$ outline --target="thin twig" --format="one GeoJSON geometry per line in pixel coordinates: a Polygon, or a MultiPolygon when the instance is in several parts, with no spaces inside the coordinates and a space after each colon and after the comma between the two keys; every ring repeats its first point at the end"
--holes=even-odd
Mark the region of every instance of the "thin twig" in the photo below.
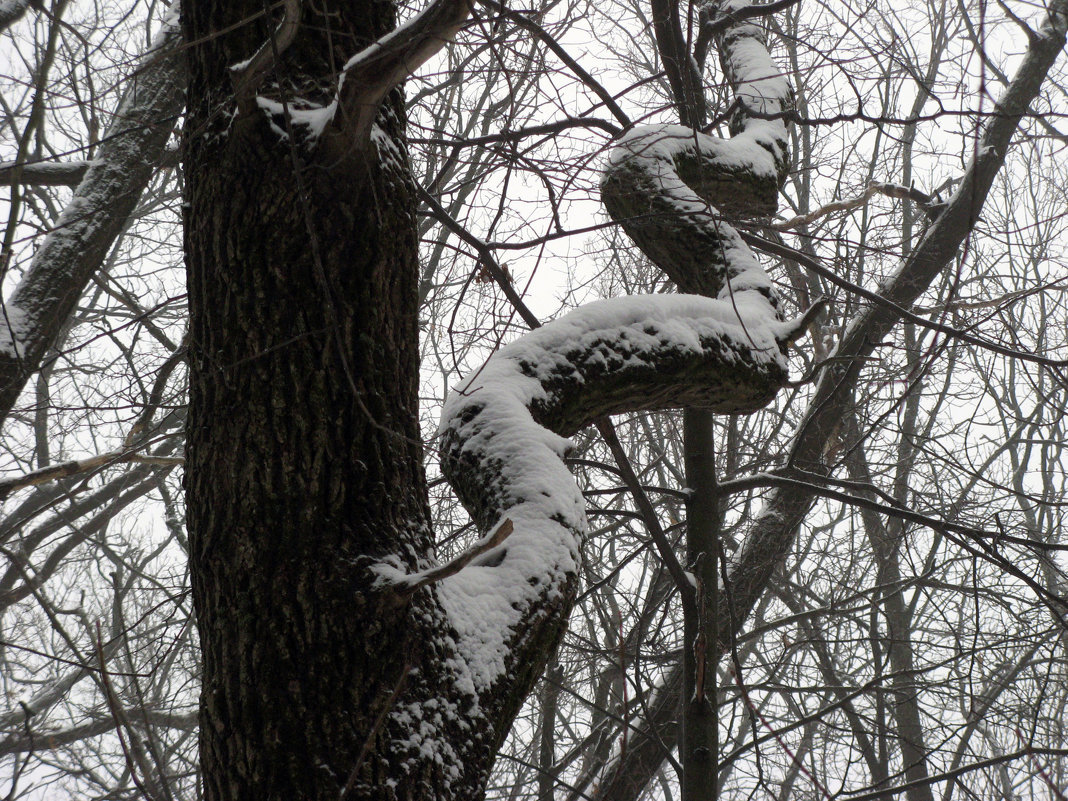
{"type": "Polygon", "coordinates": [[[390,585],[390,589],[402,597],[409,597],[423,587],[458,573],[476,558],[501,544],[515,530],[511,519],[505,519],[488,535],[480,540],[471,548],[449,562],[434,568],[405,576],[390,585]]]}
{"type": "Polygon", "coordinates": [[[694,584],[680,562],[671,544],[659,523],[655,510],[641,486],[611,422],[606,418],[597,420],[597,428],[613,455],[624,483],[628,488],[641,514],[647,529],[661,558],[679,590],[684,607],[695,607],[697,590],[694,584]]]}
{"type": "Polygon", "coordinates": [[[115,722],[115,729],[132,781],[146,799],[151,799],[155,796],[150,792],[138,775],[130,749],[123,732],[126,723],[119,703],[111,684],[104,654],[100,621],[96,622],[97,636],[94,644],[100,664],[100,672],[104,697],[115,722]]]}
{"type": "Polygon", "coordinates": [[[373,740],[384,724],[387,715],[394,705],[404,686],[410,670],[410,663],[405,661],[401,674],[390,696],[379,713],[361,748],[360,752],[339,797],[339,801],[344,801],[354,788],[357,781],[359,770],[370,751],[373,740]]]}

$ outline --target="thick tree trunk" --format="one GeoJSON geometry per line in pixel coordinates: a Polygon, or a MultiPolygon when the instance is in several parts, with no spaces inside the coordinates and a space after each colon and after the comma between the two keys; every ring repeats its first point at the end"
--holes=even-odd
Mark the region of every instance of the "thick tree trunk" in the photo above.
{"type": "MultiPolygon", "coordinates": [[[[784,349],[801,324],[781,322],[760,265],[734,240],[731,258],[707,265],[709,282],[734,286],[729,299],[654,296],[618,299],[577,311],[502,349],[451,395],[442,424],[443,469],[482,531],[510,531],[455,576],[426,571],[433,554],[416,417],[418,284],[413,193],[403,142],[404,113],[399,92],[388,96],[372,131],[367,98],[385,97],[374,67],[389,64],[387,84],[440,45],[467,15],[464,0],[439,0],[393,37],[391,4],[283,3],[277,20],[264,17],[257,2],[189,1],[182,6],[190,74],[186,153],[186,244],[191,317],[189,356],[191,390],[186,474],[193,591],[202,643],[201,759],[207,799],[481,799],[497,748],[566,626],[586,524],[582,498],[562,461],[567,436],[605,414],[691,405],[740,414],[769,403],[786,377],[784,349]]],[[[706,214],[687,215],[715,242],[719,231],[706,214]]],[[[670,167],[657,162],[656,173],[671,183],[670,167]]]]}
{"type": "MultiPolygon", "coordinates": [[[[186,246],[191,315],[189,350],[191,390],[186,479],[194,597],[203,650],[201,757],[208,799],[338,799],[364,747],[375,757],[364,761],[361,777],[384,786],[390,766],[379,759],[380,715],[402,681],[412,693],[422,681],[406,675],[406,666],[420,665],[425,629],[435,623],[430,593],[417,596],[415,610],[375,609],[364,559],[398,554],[412,571],[431,550],[416,412],[418,275],[413,200],[403,153],[381,160],[374,146],[358,147],[326,164],[279,128],[285,121],[259,112],[236,113],[230,67],[248,58],[268,40],[278,20],[264,19],[260,1],[189,0],[183,4],[191,87],[187,130],[186,246]]],[[[327,3],[321,17],[306,3],[301,34],[283,56],[263,93],[284,105],[323,97],[336,86],[336,65],[394,26],[391,3],[327,3]]],[[[401,97],[395,92],[378,121],[394,141],[401,140],[404,116],[401,97]]],[[[409,776],[400,796],[419,798],[430,777],[409,776]]]]}

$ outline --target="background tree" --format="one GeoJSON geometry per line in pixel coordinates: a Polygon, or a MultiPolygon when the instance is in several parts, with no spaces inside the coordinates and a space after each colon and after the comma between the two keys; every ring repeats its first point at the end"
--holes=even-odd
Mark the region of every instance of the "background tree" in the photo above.
{"type": "MultiPolygon", "coordinates": [[[[1057,355],[1061,295],[1054,261],[1059,253],[1056,107],[1043,97],[1014,151],[1024,168],[1004,172],[966,246],[915,309],[921,319],[867,343],[883,343],[853,380],[858,389],[837,431],[814,438],[839,484],[827,486],[750,621],[740,620],[720,682],[723,786],[786,796],[929,786],[916,772],[919,753],[935,793],[1055,793],[1060,780],[1059,620],[1046,606],[1060,583],[1055,539],[1062,478],[1058,429],[1063,388],[1057,365],[1026,354],[1057,355]],[[904,727],[910,704],[920,721],[920,741],[904,727]],[[924,515],[899,524],[900,505],[924,515]]],[[[184,416],[181,291],[167,275],[159,238],[173,229],[173,187],[152,184],[122,242],[112,250],[47,365],[7,420],[14,488],[7,509],[6,689],[13,701],[5,722],[16,797],[55,776],[89,794],[194,795],[188,701],[196,667],[180,562],[185,536],[173,461],[184,416]]],[[[444,64],[410,92],[412,146],[422,187],[424,348],[448,377],[475,367],[504,333],[511,306],[504,288],[480,281],[506,260],[516,288],[558,283],[562,234],[591,222],[581,200],[596,183],[598,146],[586,131],[615,131],[624,124],[605,102],[639,120],[670,99],[651,41],[639,38],[650,9],[554,7],[529,15],[488,8],[444,64]],[[593,32],[620,55],[614,60],[584,56],[585,39],[593,32]],[[631,64],[636,83],[627,90],[607,70],[631,64]]],[[[1019,36],[1012,15],[940,6],[863,10],[804,7],[788,9],[779,27],[777,62],[789,66],[801,119],[792,148],[799,159],[784,196],[801,218],[761,232],[802,252],[786,254],[783,296],[803,303],[821,291],[835,295],[815,358],[824,359],[849,320],[864,319],[873,301],[857,288],[879,289],[924,233],[967,230],[903,199],[864,191],[873,179],[931,190],[965,173],[980,131],[1001,119],[983,93],[1019,71],[1005,52],[1019,36]],[[854,286],[835,286],[815,271],[821,260],[854,286]],[[807,216],[827,203],[866,195],[863,201],[807,216]],[[850,100],[836,92],[842,78],[853,88],[850,100]]],[[[650,529],[676,535],[683,514],[675,420],[641,417],[618,423],[636,481],[593,439],[578,454],[595,523],[585,596],[548,688],[513,731],[490,786],[505,793],[605,793],[622,783],[674,793],[670,726],[648,740],[644,718],[676,720],[671,668],[680,650],[673,585],[647,542],[650,529]],[[660,517],[631,499],[637,483],[660,517]]],[[[27,180],[76,180],[77,163],[41,169],[36,162],[96,143],[119,84],[102,70],[108,62],[131,65],[138,56],[107,50],[148,36],[99,39],[107,13],[73,5],[25,15],[17,34],[32,76],[4,92],[19,160],[10,280],[69,196],[27,180]],[[82,120],[63,113],[69,98],[81,98],[82,120]]],[[[809,384],[764,416],[721,421],[724,549],[734,555],[772,480],[817,482],[812,474],[760,475],[807,438],[801,419],[809,384]]],[[[618,239],[601,282],[605,295],[660,289],[664,279],[632,259],[618,239]]],[[[577,264],[571,298],[592,295],[588,261],[577,264]]],[[[284,15],[242,35],[254,52],[284,15]]],[[[435,531],[448,531],[449,506],[434,495],[435,531]]],[[[426,374],[426,396],[439,398],[448,379],[426,374]]],[[[719,81],[712,58],[704,77],[714,102],[719,81]]],[[[534,293],[540,317],[556,316],[553,302],[534,293]]],[[[464,548],[463,529],[440,549],[464,548]]]]}

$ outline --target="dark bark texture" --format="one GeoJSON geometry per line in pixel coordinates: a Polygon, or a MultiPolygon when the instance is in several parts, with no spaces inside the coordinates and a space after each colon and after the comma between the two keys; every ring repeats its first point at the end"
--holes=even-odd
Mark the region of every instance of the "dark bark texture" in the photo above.
{"type": "MultiPolygon", "coordinates": [[[[364,760],[362,776],[384,787],[387,775],[404,779],[396,794],[415,798],[433,776],[407,776],[381,759],[375,738],[389,736],[375,723],[400,682],[416,694],[427,677],[405,676],[405,668],[426,664],[431,595],[423,593],[408,610],[379,608],[363,561],[393,553],[414,569],[431,548],[415,405],[418,370],[416,315],[417,263],[413,198],[402,153],[380,160],[373,147],[357,146],[328,162],[278,130],[286,122],[260,113],[236,114],[230,68],[257,51],[277,25],[259,2],[192,0],[183,4],[183,27],[189,46],[190,102],[186,138],[186,244],[191,313],[189,350],[191,385],[187,486],[194,596],[204,652],[201,749],[207,799],[331,799],[337,801],[365,744],[374,758],[364,760]]],[[[261,93],[281,103],[322,99],[335,89],[338,65],[395,24],[391,3],[324,3],[322,16],[305,3],[304,24],[261,93]]],[[[403,142],[402,97],[393,93],[378,120],[394,142],[403,142]]]]}
{"type": "MultiPolygon", "coordinates": [[[[349,109],[316,142],[289,112],[325,104],[336,96],[341,65],[394,26],[392,3],[304,3],[295,36],[291,18],[252,1],[186,0],[182,28],[188,44],[189,104],[185,143],[190,396],[186,475],[193,593],[202,645],[201,758],[208,800],[481,799],[497,748],[565,629],[576,586],[575,558],[585,529],[580,495],[573,519],[546,518],[566,534],[542,541],[539,524],[511,537],[544,557],[504,593],[486,599],[517,613],[499,632],[503,668],[487,677],[478,654],[462,652],[448,614],[464,613],[433,585],[406,595],[387,577],[426,569],[434,560],[417,419],[417,253],[414,193],[405,152],[401,93],[389,93],[369,133],[362,111],[349,109]],[[270,59],[259,58],[254,96],[239,68],[277,34],[270,59]],[[357,120],[356,133],[345,139],[346,120],[357,120]]],[[[781,350],[791,330],[777,323],[773,305],[761,294],[749,330],[722,315],[744,301],[702,301],[691,323],[707,335],[676,337],[643,318],[591,328],[581,349],[567,336],[544,352],[544,365],[518,364],[518,372],[542,384],[508,420],[538,431],[570,434],[604,414],[696,404],[728,412],[752,411],[770,401],[786,376],[781,350]]],[[[534,495],[552,496],[537,486],[524,499],[507,489],[543,472],[539,463],[524,475],[480,445],[501,434],[500,417],[483,413],[500,395],[471,393],[445,436],[446,467],[478,523],[486,529],[534,495]]],[[[725,285],[731,265],[717,258],[704,266],[709,285],[725,285]]],[[[477,565],[511,577],[497,561],[477,565]]],[[[509,542],[496,555],[507,564],[509,542]]]]}

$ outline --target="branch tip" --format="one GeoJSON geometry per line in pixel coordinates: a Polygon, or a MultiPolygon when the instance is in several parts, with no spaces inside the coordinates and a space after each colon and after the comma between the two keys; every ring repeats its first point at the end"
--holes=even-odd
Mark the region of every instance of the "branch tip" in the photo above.
{"type": "Polygon", "coordinates": [[[514,525],[510,519],[505,518],[488,534],[459,556],[440,566],[415,573],[404,575],[391,581],[386,574],[399,572],[391,565],[380,563],[375,566],[380,576],[387,584],[387,589],[397,596],[399,600],[406,600],[423,587],[458,573],[475,559],[503,543],[513,533],[514,525]]]}
{"type": "Polygon", "coordinates": [[[783,334],[778,337],[780,343],[791,345],[800,339],[807,333],[810,326],[817,316],[824,311],[828,304],[828,299],[821,296],[814,301],[800,316],[783,324],[783,334]]]}

